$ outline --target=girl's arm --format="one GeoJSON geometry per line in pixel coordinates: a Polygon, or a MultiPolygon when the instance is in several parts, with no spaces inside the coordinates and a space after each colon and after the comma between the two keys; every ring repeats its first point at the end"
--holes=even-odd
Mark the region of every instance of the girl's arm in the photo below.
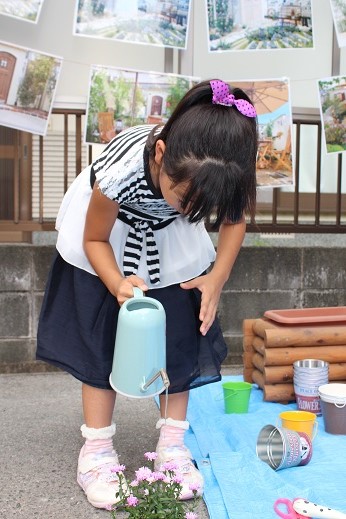
{"type": "Polygon", "coordinates": [[[246,228],[246,223],[244,218],[242,221],[236,224],[227,224],[225,223],[220,226],[218,239],[216,259],[212,271],[220,280],[223,286],[228,279],[244,239],[246,228]]]}
{"type": "Polygon", "coordinates": [[[202,294],[200,314],[199,317],[202,322],[200,329],[201,333],[205,335],[214,321],[223,286],[229,278],[231,271],[240,249],[245,235],[246,225],[244,218],[242,221],[236,224],[227,224],[225,223],[220,226],[216,258],[213,266],[209,273],[182,284],[181,285],[184,289],[198,288],[202,294]]]}
{"type": "Polygon", "coordinates": [[[118,300],[120,304],[133,295],[133,286],[137,286],[144,290],[148,289],[143,280],[136,276],[124,277],[116,261],[113,250],[109,242],[110,235],[119,211],[119,206],[117,202],[113,201],[103,194],[95,183],[91,197],[86,217],[86,221],[84,230],[83,245],[87,258],[97,274],[109,290],[118,300]]]}

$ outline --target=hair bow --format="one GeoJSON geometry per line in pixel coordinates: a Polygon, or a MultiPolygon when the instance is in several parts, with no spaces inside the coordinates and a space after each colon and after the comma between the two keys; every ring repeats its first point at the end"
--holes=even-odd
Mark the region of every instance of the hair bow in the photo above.
{"type": "Polygon", "coordinates": [[[210,83],[213,94],[212,103],[227,106],[235,106],[239,112],[248,117],[256,117],[256,111],[253,105],[244,99],[235,99],[234,95],[229,93],[229,86],[221,80],[211,80],[210,83]]]}

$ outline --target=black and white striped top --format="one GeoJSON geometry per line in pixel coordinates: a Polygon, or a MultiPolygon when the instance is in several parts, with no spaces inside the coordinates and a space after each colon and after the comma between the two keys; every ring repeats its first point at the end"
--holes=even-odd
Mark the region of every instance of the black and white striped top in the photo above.
{"type": "Polygon", "coordinates": [[[92,163],[90,179],[92,185],[96,179],[103,194],[119,203],[119,219],[130,226],[124,252],[123,268],[125,276],[137,273],[144,239],[146,240],[147,260],[147,265],[150,281],[154,285],[160,282],[160,266],[159,255],[153,231],[165,227],[175,220],[179,213],[166,202],[159,191],[155,187],[152,181],[149,168],[148,152],[145,147],[148,136],[154,126],[150,125],[142,125],[123,131],[110,142],[99,157],[92,163]]]}

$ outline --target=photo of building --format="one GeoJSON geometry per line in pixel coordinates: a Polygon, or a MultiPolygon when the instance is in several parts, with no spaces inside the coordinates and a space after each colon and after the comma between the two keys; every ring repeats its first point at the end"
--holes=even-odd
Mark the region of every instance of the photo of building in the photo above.
{"type": "Polygon", "coordinates": [[[313,35],[311,7],[311,0],[208,0],[207,5],[208,15],[209,51],[264,50],[269,50],[293,48],[309,48],[313,46],[313,35]]]}
{"type": "Polygon", "coordinates": [[[41,8],[44,0],[0,0],[0,14],[11,16],[17,18],[23,19],[23,20],[36,23],[39,17],[41,8]]]}
{"type": "Polygon", "coordinates": [[[172,0],[168,1],[156,0],[78,0],[77,5],[75,24],[75,35],[110,39],[142,44],[181,48],[186,48],[187,31],[190,5],[190,0],[172,0]]]}
{"type": "Polygon", "coordinates": [[[321,118],[323,125],[325,142],[327,153],[338,153],[346,151],[346,76],[338,76],[319,80],[318,85],[320,97],[320,104],[321,118]]]}
{"type": "Polygon", "coordinates": [[[333,16],[335,29],[337,34],[338,43],[340,47],[346,46],[346,0],[330,0],[333,16]]]}
{"type": "Polygon", "coordinates": [[[91,70],[85,136],[86,142],[93,143],[106,144],[117,134],[123,130],[137,124],[161,124],[166,122],[179,100],[184,94],[198,79],[170,74],[149,73],[97,66],[93,66],[91,70]]]}
{"type": "Polygon", "coordinates": [[[0,42],[0,124],[25,131],[45,135],[47,129],[48,119],[52,106],[56,86],[61,64],[61,59],[24,48],[10,46],[0,42]]]}

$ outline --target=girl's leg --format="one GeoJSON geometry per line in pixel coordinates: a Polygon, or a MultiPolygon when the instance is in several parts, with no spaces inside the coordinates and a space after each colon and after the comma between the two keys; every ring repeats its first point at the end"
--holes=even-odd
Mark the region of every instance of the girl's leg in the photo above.
{"type": "Polygon", "coordinates": [[[119,480],[117,474],[112,472],[112,468],[120,463],[113,445],[113,437],[115,433],[115,425],[112,421],[116,394],[113,390],[108,390],[100,389],[84,384],[82,388],[83,409],[85,424],[81,426],[82,435],[85,439],[85,443],[81,450],[78,463],[77,480],[80,485],[86,494],[88,501],[94,506],[98,508],[109,508],[117,501],[116,494],[119,490],[119,480]]]}
{"type": "Polygon", "coordinates": [[[191,453],[184,444],[184,436],[189,427],[186,417],[189,394],[189,392],[183,392],[169,395],[166,403],[166,394],[160,395],[160,404],[161,418],[157,423],[156,427],[160,430],[160,437],[156,448],[157,456],[155,463],[155,470],[164,470],[164,467],[167,462],[174,462],[183,477],[182,490],[179,499],[191,499],[194,495],[193,490],[197,491],[197,495],[202,495],[203,491],[203,478],[193,463],[191,453]]]}
{"type": "Polygon", "coordinates": [[[161,418],[169,417],[176,420],[186,420],[186,415],[189,396],[189,391],[173,394],[168,395],[167,402],[167,410],[166,407],[166,396],[165,392],[160,395],[160,404],[161,418]]]}
{"type": "Polygon", "coordinates": [[[83,383],[82,388],[83,411],[85,423],[87,427],[96,428],[102,428],[111,425],[116,395],[115,391],[96,388],[83,383]]]}

